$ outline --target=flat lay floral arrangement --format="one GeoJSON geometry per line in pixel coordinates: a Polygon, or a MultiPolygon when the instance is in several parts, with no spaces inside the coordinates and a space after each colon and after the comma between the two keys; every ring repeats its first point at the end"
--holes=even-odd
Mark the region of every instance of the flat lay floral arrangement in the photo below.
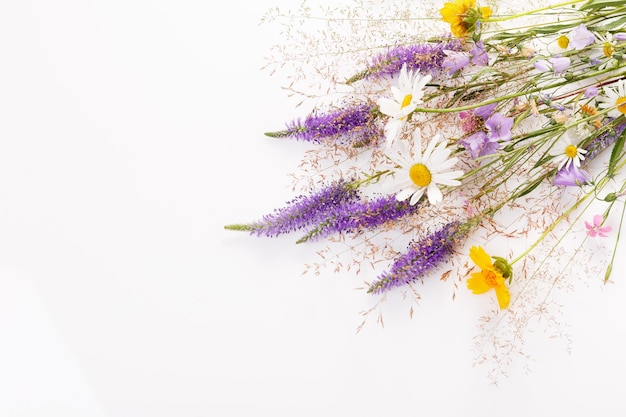
{"type": "Polygon", "coordinates": [[[305,265],[304,273],[349,271],[359,278],[364,297],[372,297],[373,308],[362,313],[364,320],[394,293],[411,300],[410,315],[426,294],[419,290],[427,279],[452,285],[452,297],[476,297],[476,308],[485,310],[476,337],[477,363],[493,362],[493,373],[506,373],[506,367],[520,351],[525,331],[539,320],[556,335],[561,335],[555,293],[571,288],[575,279],[609,286],[624,216],[626,191],[624,178],[626,127],[626,4],[621,0],[578,0],[517,5],[525,10],[515,10],[493,1],[455,0],[426,5],[400,1],[393,9],[377,9],[362,1],[349,8],[324,9],[318,14],[304,5],[294,13],[271,9],[265,23],[285,21],[285,43],[274,50],[267,67],[293,74],[285,89],[301,99],[292,119],[276,121],[283,128],[267,129],[266,140],[304,142],[308,145],[294,178],[294,198],[278,202],[273,213],[255,213],[251,207],[251,220],[224,226],[262,238],[295,234],[294,243],[313,246],[321,261],[305,265]],[[305,32],[307,20],[325,20],[323,31],[305,32]]]}

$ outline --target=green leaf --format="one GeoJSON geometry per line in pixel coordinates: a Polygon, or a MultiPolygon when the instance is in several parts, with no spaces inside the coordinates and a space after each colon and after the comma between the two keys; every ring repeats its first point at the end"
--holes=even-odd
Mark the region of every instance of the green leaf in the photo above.
{"type": "Polygon", "coordinates": [[[515,196],[517,198],[523,197],[531,192],[535,189],[543,182],[544,178],[543,176],[536,180],[523,190],[520,194],[515,196]]]}
{"type": "Polygon", "coordinates": [[[626,130],[624,130],[615,142],[610,156],[608,170],[607,175],[611,178],[615,173],[615,169],[617,164],[619,160],[623,154],[624,145],[626,140],[626,130]]]}
{"type": "Polygon", "coordinates": [[[618,18],[610,20],[611,21],[603,20],[603,25],[594,25],[589,27],[588,29],[594,32],[610,32],[616,29],[623,27],[626,22],[626,16],[622,16],[619,20],[618,18]]]}
{"type": "Polygon", "coordinates": [[[618,7],[623,6],[624,3],[623,0],[590,0],[589,2],[581,6],[578,10],[584,11],[586,10],[591,11],[595,11],[610,7],[618,7]]]}
{"type": "Polygon", "coordinates": [[[543,26],[533,27],[532,31],[538,34],[553,34],[557,32],[573,28],[580,23],[576,22],[574,23],[565,24],[547,25],[543,26]]]}

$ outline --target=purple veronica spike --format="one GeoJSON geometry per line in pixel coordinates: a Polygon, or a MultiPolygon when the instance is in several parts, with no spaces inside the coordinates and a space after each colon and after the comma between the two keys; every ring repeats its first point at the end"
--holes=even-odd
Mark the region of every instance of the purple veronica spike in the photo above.
{"type": "Polygon", "coordinates": [[[417,71],[418,70],[422,73],[429,73],[434,76],[439,74],[443,67],[442,67],[445,56],[444,50],[453,51],[461,51],[463,47],[460,39],[450,39],[441,42],[401,46],[394,47],[386,52],[375,56],[365,70],[346,81],[349,84],[362,79],[393,77],[399,73],[403,65],[407,64],[407,70],[417,71]]]}
{"type": "Polygon", "coordinates": [[[369,104],[360,104],[358,105],[339,109],[335,111],[327,113],[313,113],[307,116],[304,121],[298,119],[288,124],[285,131],[266,133],[267,136],[274,137],[292,137],[298,140],[320,143],[323,139],[332,138],[338,139],[342,138],[357,143],[369,142],[370,137],[381,136],[380,128],[375,125],[372,110],[373,106],[369,104]]]}
{"type": "Polygon", "coordinates": [[[324,219],[317,225],[305,236],[298,241],[299,243],[313,239],[328,236],[334,233],[358,231],[360,229],[372,229],[386,223],[416,212],[420,204],[410,205],[407,201],[399,202],[394,194],[391,195],[383,196],[370,201],[357,201],[351,200],[335,207],[328,213],[328,217],[324,219]]]}
{"type": "Polygon", "coordinates": [[[358,199],[358,192],[350,186],[348,182],[341,180],[309,195],[301,195],[288,202],[285,207],[276,210],[271,214],[266,215],[259,221],[249,224],[224,226],[226,229],[233,230],[248,231],[259,236],[263,235],[272,237],[291,232],[318,223],[323,220],[338,207],[347,202],[358,199]]]}
{"type": "MultiPolygon", "coordinates": [[[[612,144],[623,133],[626,128],[626,121],[618,124],[612,129],[610,129],[599,135],[590,142],[585,148],[587,150],[587,154],[585,156],[585,162],[587,163],[593,159],[602,151],[612,144]]],[[[612,122],[612,118],[607,124],[612,122]]]]}
{"type": "Polygon", "coordinates": [[[398,258],[394,262],[389,270],[378,277],[376,281],[369,286],[368,293],[380,294],[393,288],[401,286],[417,280],[433,269],[448,258],[453,252],[455,244],[462,233],[458,222],[452,222],[418,242],[414,242],[410,244],[408,250],[398,258]]]}

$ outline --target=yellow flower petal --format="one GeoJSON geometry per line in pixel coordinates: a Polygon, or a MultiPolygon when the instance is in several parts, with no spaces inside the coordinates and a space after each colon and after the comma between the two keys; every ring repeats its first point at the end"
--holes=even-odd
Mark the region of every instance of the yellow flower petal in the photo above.
{"type": "Polygon", "coordinates": [[[493,265],[490,257],[481,246],[474,246],[470,248],[470,258],[479,268],[484,269],[492,269],[493,265]]]}
{"type": "Polygon", "coordinates": [[[504,285],[497,286],[495,289],[496,294],[498,301],[500,309],[505,309],[509,307],[510,301],[511,298],[510,293],[506,285],[502,284],[504,285]]]}
{"type": "Polygon", "coordinates": [[[485,279],[483,272],[477,272],[472,274],[471,273],[471,278],[467,279],[467,288],[471,290],[475,294],[481,294],[489,291],[492,287],[488,285],[485,279]]]}
{"type": "Polygon", "coordinates": [[[483,19],[487,19],[492,15],[492,11],[490,7],[487,6],[479,8],[483,19]]]}

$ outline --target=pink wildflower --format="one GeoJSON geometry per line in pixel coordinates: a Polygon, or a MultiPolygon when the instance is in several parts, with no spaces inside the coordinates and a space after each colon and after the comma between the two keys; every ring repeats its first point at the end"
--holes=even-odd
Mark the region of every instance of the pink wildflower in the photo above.
{"type": "Polygon", "coordinates": [[[609,226],[601,227],[604,219],[602,215],[594,215],[593,220],[593,224],[588,223],[590,222],[585,221],[585,225],[587,230],[587,234],[591,237],[595,237],[598,236],[603,237],[607,237],[609,232],[613,229],[609,226]]]}

